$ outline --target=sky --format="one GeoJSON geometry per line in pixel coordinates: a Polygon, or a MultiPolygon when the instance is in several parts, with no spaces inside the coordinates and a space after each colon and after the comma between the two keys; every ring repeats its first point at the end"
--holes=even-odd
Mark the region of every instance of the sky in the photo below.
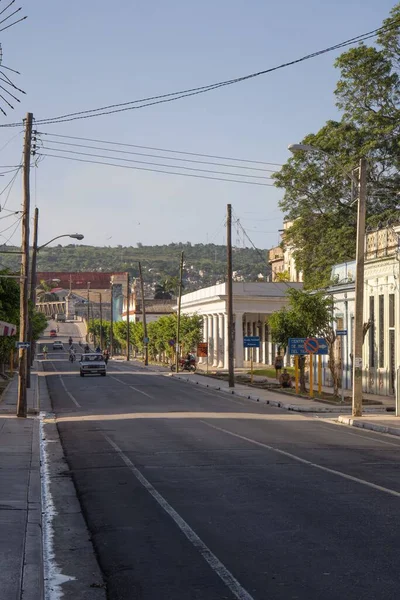
{"type": "MultiPolygon", "coordinates": [[[[40,119],[205,85],[273,67],[379,27],[395,4],[394,0],[363,0],[361,9],[360,0],[283,0],[279,2],[266,0],[140,0],[71,0],[67,3],[50,0],[16,0],[28,19],[0,34],[4,64],[22,73],[12,76],[14,83],[27,93],[16,107],[0,117],[0,125],[22,120],[28,110],[40,119]]],[[[75,162],[46,157],[32,170],[31,208],[39,207],[39,244],[43,244],[56,235],[78,232],[85,236],[84,243],[100,246],[163,244],[172,242],[225,243],[224,219],[228,202],[256,247],[269,248],[277,244],[283,216],[277,204],[284,193],[270,185],[259,186],[75,162]]],[[[89,142],[54,138],[48,133],[280,164],[289,159],[288,145],[317,130],[329,119],[339,119],[333,92],[339,74],[332,64],[340,52],[333,52],[257,78],[186,99],[106,116],[38,127],[42,145],[64,141],[85,144],[89,142]]],[[[20,164],[23,139],[22,129],[0,128],[0,165],[20,164]]],[[[0,217],[0,242],[20,243],[20,233],[15,216],[2,210],[0,217]]],[[[6,205],[7,210],[21,210],[21,177],[16,178],[6,205]]],[[[185,166],[229,172],[246,172],[241,169],[180,162],[185,166]]],[[[134,159],[166,164],[166,160],[119,154],[134,159]]],[[[233,242],[242,246],[243,235],[234,231],[233,242]]],[[[10,182],[10,173],[1,178],[0,191],[10,182]]],[[[271,172],[246,171],[269,178],[271,172]]],[[[0,197],[3,208],[9,187],[0,197]]],[[[0,12],[9,2],[0,0],[0,12]]],[[[169,153],[139,150],[165,156],[169,153]]],[[[115,145],[125,151],[138,150],[115,145]]],[[[260,165],[267,170],[280,167],[260,165]]],[[[74,147],[74,151],[95,152],[74,147]]],[[[269,179],[254,181],[271,184],[269,179]]]]}

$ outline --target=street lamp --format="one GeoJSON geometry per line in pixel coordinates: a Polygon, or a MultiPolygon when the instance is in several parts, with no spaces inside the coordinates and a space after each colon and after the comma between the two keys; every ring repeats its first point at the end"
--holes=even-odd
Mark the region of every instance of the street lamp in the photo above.
{"type": "MultiPolygon", "coordinates": [[[[366,205],[366,188],[367,176],[366,178],[367,164],[365,158],[361,158],[358,171],[358,178],[346,171],[335,160],[335,162],[342,170],[358,191],[357,231],[356,254],[356,270],[355,303],[354,339],[353,354],[353,378],[352,401],[352,416],[362,416],[362,350],[364,337],[363,328],[364,281],[364,257],[365,235],[366,205]]],[[[300,151],[311,152],[319,152],[328,156],[332,159],[328,153],[314,146],[306,144],[292,144],[287,147],[291,152],[295,153],[300,151]]]]}
{"type": "MultiPolygon", "coordinates": [[[[100,346],[102,350],[103,348],[103,325],[102,306],[102,292],[97,291],[93,290],[90,290],[91,295],[95,294],[99,296],[100,312],[100,346]]],[[[93,306],[92,308],[92,313],[93,311],[93,306]]]]}
{"type": "MultiPolygon", "coordinates": [[[[64,234],[57,236],[40,246],[38,246],[38,229],[39,209],[36,207],[34,215],[34,230],[32,254],[31,274],[30,291],[30,299],[34,309],[36,305],[37,266],[37,253],[41,250],[57,239],[64,237],[68,237],[79,240],[84,239],[84,235],[76,233],[70,234],[64,234]]],[[[33,356],[32,346],[33,342],[33,333],[30,321],[28,319],[28,339],[30,343],[27,353],[27,368],[26,387],[30,388],[30,382],[31,368],[33,356]]]]}

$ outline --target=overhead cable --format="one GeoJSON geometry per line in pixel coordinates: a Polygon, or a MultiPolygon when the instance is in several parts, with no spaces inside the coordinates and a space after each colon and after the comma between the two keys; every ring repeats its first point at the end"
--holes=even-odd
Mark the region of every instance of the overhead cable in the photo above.
{"type": "MultiPolygon", "coordinates": [[[[98,108],[69,113],[62,115],[36,120],[36,124],[52,124],[61,123],[100,116],[142,108],[208,92],[220,88],[258,77],[275,71],[310,59],[332,51],[370,39],[385,31],[398,26],[400,22],[399,18],[392,20],[389,24],[359,35],[334,45],[312,53],[291,61],[260,71],[235,78],[222,81],[207,85],[140,99],[122,103],[114,104],[98,108]],[[135,104],[139,104],[139,106],[131,106],[135,104]]],[[[21,122],[0,125],[0,127],[13,127],[20,126],[21,122]]]]}

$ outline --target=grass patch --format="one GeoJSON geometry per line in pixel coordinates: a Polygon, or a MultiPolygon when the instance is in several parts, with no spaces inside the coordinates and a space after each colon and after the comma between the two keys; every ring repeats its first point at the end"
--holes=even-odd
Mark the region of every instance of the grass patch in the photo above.
{"type": "MultiPolygon", "coordinates": [[[[254,369],[253,374],[259,376],[263,376],[275,379],[276,377],[276,373],[275,369],[271,367],[270,368],[266,368],[258,369],[254,369]]],[[[285,367],[290,375],[294,376],[296,370],[292,367],[285,367]]],[[[251,373],[250,369],[247,373],[247,374],[251,375],[251,373]]]]}

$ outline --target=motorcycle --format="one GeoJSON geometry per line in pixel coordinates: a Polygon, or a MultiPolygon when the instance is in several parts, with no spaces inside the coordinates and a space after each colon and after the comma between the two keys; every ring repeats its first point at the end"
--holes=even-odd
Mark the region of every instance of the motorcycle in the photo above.
{"type": "MultiPolygon", "coordinates": [[[[196,370],[196,363],[195,359],[190,359],[192,360],[188,361],[185,359],[181,359],[179,360],[178,369],[180,371],[184,371],[195,372],[196,370]]],[[[171,367],[171,372],[175,372],[176,368],[176,364],[172,364],[171,367]]]]}
{"type": "Polygon", "coordinates": [[[69,356],[69,360],[72,364],[76,359],[76,358],[75,354],[71,353],[69,356]]]}

